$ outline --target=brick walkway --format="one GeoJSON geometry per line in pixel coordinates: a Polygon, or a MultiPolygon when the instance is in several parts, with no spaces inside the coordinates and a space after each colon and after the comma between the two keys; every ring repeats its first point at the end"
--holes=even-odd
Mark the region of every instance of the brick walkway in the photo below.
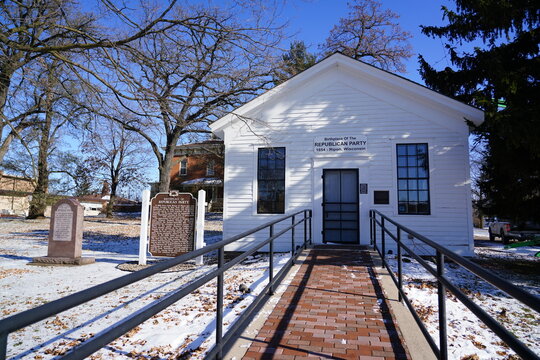
{"type": "Polygon", "coordinates": [[[409,353],[400,339],[400,333],[392,317],[382,291],[372,268],[372,261],[367,251],[362,251],[358,248],[347,248],[320,246],[312,250],[271,314],[259,332],[243,359],[305,359],[310,358],[333,359],[410,359],[409,353]]]}

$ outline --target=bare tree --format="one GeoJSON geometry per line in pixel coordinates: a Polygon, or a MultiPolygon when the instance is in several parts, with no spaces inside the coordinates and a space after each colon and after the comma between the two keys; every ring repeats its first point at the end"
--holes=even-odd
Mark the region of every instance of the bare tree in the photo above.
{"type": "Polygon", "coordinates": [[[75,124],[83,108],[78,106],[72,101],[80,91],[75,81],[66,74],[65,69],[58,60],[48,57],[42,57],[32,65],[31,74],[21,83],[27,90],[23,97],[32,103],[31,107],[37,109],[35,114],[26,120],[33,125],[16,134],[21,147],[27,152],[25,157],[17,156],[6,162],[5,167],[23,174],[34,181],[34,190],[28,217],[33,218],[43,216],[45,210],[49,185],[49,178],[51,171],[49,161],[53,153],[57,151],[57,145],[63,128],[67,123],[75,124]],[[27,158],[27,161],[20,161],[27,158]]]}
{"type": "Polygon", "coordinates": [[[95,176],[95,170],[85,155],[72,151],[58,151],[52,154],[49,160],[51,167],[51,174],[61,175],[58,177],[51,177],[49,180],[49,191],[53,194],[72,194],[75,196],[82,196],[96,193],[100,185],[95,176]]]}
{"type": "Polygon", "coordinates": [[[339,52],[374,65],[386,70],[395,70],[401,72],[405,72],[405,67],[402,61],[412,56],[412,48],[408,41],[411,37],[410,33],[403,31],[397,23],[398,15],[391,11],[382,9],[381,3],[375,0],[353,0],[349,5],[350,11],[347,17],[340,19],[339,24],[334,26],[324,44],[320,46],[323,53],[327,55],[335,52],[339,52]]]}
{"type": "Polygon", "coordinates": [[[161,33],[153,33],[132,43],[120,58],[113,59],[111,70],[120,75],[124,90],[123,97],[113,94],[130,113],[123,118],[111,117],[125,128],[138,134],[148,142],[158,162],[159,174],[159,191],[169,191],[170,173],[176,144],[187,134],[208,133],[207,124],[268,88],[272,83],[273,48],[281,41],[281,28],[273,26],[273,19],[257,9],[242,9],[258,16],[253,23],[247,21],[239,14],[224,8],[198,7],[177,9],[176,21],[182,25],[161,33]]]}
{"type": "Polygon", "coordinates": [[[92,129],[91,135],[87,138],[82,147],[83,151],[87,156],[86,162],[92,170],[95,177],[110,184],[110,198],[105,212],[107,217],[112,217],[113,207],[115,203],[118,193],[120,187],[124,187],[145,182],[144,168],[148,160],[141,143],[143,140],[135,134],[125,129],[113,120],[106,119],[100,122],[96,122],[96,127],[92,129]]]}
{"type": "Polygon", "coordinates": [[[16,114],[5,107],[17,87],[12,81],[24,78],[25,68],[46,55],[55,57],[78,71],[86,71],[100,79],[91,67],[75,60],[75,54],[88,55],[89,51],[96,49],[116,49],[151,33],[163,31],[177,24],[166,16],[175,5],[176,0],[172,0],[160,11],[152,13],[146,12],[144,18],[136,20],[134,14],[125,7],[117,7],[112,0],[99,0],[95,3],[101,7],[99,11],[82,13],[78,2],[71,0],[8,0],[0,2],[0,161],[1,163],[13,139],[19,137],[19,133],[33,125],[29,120],[36,110],[32,107],[16,114]],[[122,32],[116,30],[117,24],[123,24],[122,32]],[[115,28],[105,26],[107,22],[114,23],[115,28]]]}

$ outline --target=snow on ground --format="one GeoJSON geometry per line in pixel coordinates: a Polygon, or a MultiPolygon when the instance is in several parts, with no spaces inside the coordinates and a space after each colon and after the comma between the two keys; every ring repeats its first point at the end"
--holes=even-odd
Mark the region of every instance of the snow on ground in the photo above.
{"type": "MultiPolygon", "coordinates": [[[[32,258],[46,255],[49,220],[0,219],[0,317],[3,318],[126,274],[117,268],[120,264],[137,260],[138,249],[139,221],[128,217],[115,219],[87,218],[84,225],[83,255],[95,257],[97,263],[84,266],[28,266],[32,258]]],[[[207,258],[206,265],[201,267],[192,266],[183,271],[164,272],[9,335],[7,356],[16,359],[49,359],[64,353],[71,347],[85,340],[136,310],[148,305],[175,289],[215,268],[207,258]]],[[[214,343],[215,333],[214,317],[216,305],[215,282],[211,282],[155,316],[93,355],[92,359],[153,358],[157,359],[180,358],[202,358],[214,343]]],[[[446,264],[446,275],[477,303],[508,328],[535,351],[540,354],[540,316],[473,275],[451,264],[446,264]]],[[[453,296],[447,302],[448,317],[449,353],[453,360],[475,355],[480,359],[512,359],[513,353],[453,296]]],[[[533,256],[540,247],[524,247],[506,250],[499,242],[476,241],[476,261],[532,293],[540,294],[539,259],[533,256]]],[[[267,282],[267,257],[256,256],[225,273],[225,329],[233,323],[240,312],[247,307],[267,282]],[[240,284],[247,284],[253,291],[245,295],[238,290],[240,284]]],[[[436,284],[429,274],[414,261],[404,264],[406,291],[434,338],[438,343],[438,321],[436,284]]],[[[215,214],[209,214],[206,224],[205,240],[208,244],[221,240],[221,218],[215,214]]],[[[288,255],[278,255],[276,270],[288,260],[288,255]]],[[[476,230],[477,238],[482,238],[483,232],[476,230]]],[[[391,266],[396,267],[396,260],[390,260],[391,266]]],[[[276,303],[277,297],[269,300],[276,303]]]]}
{"type": "Polygon", "coordinates": [[[475,251],[476,255],[480,257],[484,257],[506,259],[516,259],[528,261],[534,261],[534,257],[536,253],[540,252],[540,246],[525,246],[505,249],[505,245],[500,242],[476,241],[475,246],[475,251]]]}
{"type": "MultiPolygon", "coordinates": [[[[445,276],[473,300],[535,352],[540,354],[540,314],[507,295],[471,273],[451,263],[445,265],[445,276]]],[[[473,359],[475,354],[480,359],[518,359],[514,352],[510,349],[470,311],[451,294],[446,300],[449,359],[473,359]]],[[[536,295],[540,296],[540,279],[539,275],[540,258],[533,255],[540,250],[540,246],[530,246],[504,250],[503,244],[486,241],[476,241],[476,254],[475,261],[515,284],[536,295]]],[[[417,312],[435,341],[438,345],[438,319],[437,284],[433,276],[412,258],[403,264],[405,290],[417,312]]],[[[389,259],[390,267],[397,272],[397,262],[395,257],[389,259]]],[[[434,262],[429,263],[436,269],[434,262]]]]}
{"type": "MultiPolygon", "coordinates": [[[[84,223],[83,256],[96,257],[96,263],[83,266],[28,266],[32,258],[46,255],[49,220],[0,219],[0,318],[4,318],[84,289],[127,274],[116,267],[120,264],[138,260],[139,219],[121,218],[115,219],[87,218],[84,223]]],[[[164,272],[25,328],[10,335],[8,341],[8,356],[17,359],[49,359],[63,354],[70,348],[91,337],[131,313],[154,302],[169,292],[214,269],[213,261],[206,260],[205,265],[200,267],[192,266],[183,271],[164,272]]],[[[215,342],[216,281],[212,281],[132,330],[93,355],[92,359],[113,359],[132,358],[143,355],[147,358],[202,358],[215,342]]],[[[264,256],[256,256],[232,268],[225,276],[224,315],[224,331],[251,302],[267,283],[268,258],[264,256]],[[241,283],[250,287],[252,293],[244,294],[238,290],[241,283]]],[[[205,240],[208,244],[221,240],[221,218],[215,214],[209,214],[206,224],[205,240]]],[[[277,254],[275,260],[276,273],[289,258],[288,254],[277,254]]],[[[149,257],[149,261],[158,259],[149,257]]]]}

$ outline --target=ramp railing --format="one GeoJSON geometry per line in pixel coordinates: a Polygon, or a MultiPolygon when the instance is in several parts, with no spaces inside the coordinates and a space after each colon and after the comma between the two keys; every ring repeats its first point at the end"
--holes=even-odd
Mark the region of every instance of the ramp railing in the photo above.
{"type": "Polygon", "coordinates": [[[450,281],[444,272],[445,258],[488,282],[511,297],[523,303],[540,314],[540,298],[518,287],[465,258],[400,224],[376,210],[370,210],[370,227],[371,243],[378,252],[386,269],[399,290],[399,301],[403,301],[409,309],[436,356],[440,359],[446,360],[448,356],[447,321],[446,312],[446,294],[447,290],[451,293],[504,342],[520,356],[524,359],[540,359],[534,352],[460,290],[458,286],[450,281]],[[404,253],[413,258],[437,279],[439,327],[439,347],[435,342],[426,328],[403,289],[403,276],[402,257],[404,253]],[[403,240],[403,234],[407,234],[409,239],[415,239],[431,249],[435,255],[436,261],[435,269],[423,258],[414,252],[403,240]],[[397,275],[391,270],[385,257],[388,238],[397,244],[397,275]],[[393,229],[387,228],[389,223],[393,229]]]}
{"type": "Polygon", "coordinates": [[[300,253],[300,250],[312,242],[312,210],[302,210],[267,223],[235,236],[157,264],[147,268],[92,287],[37,307],[0,320],[0,360],[6,359],[8,339],[9,334],[23,328],[107,294],[180,264],[217,250],[218,262],[216,269],[170,292],[150,305],[136,311],[70,350],[60,359],[82,359],[92,354],[137,326],[217,277],[216,336],[216,344],[207,354],[206,358],[222,359],[222,349],[235,339],[234,335],[243,329],[259,306],[272,295],[275,288],[281,281],[300,253]],[[223,333],[223,317],[224,273],[268,244],[269,252],[269,280],[266,286],[230,327],[225,335],[223,333]],[[269,230],[267,238],[248,247],[244,252],[228,262],[224,260],[225,246],[263,230],[269,230]],[[274,240],[290,231],[291,237],[291,257],[278,273],[274,275],[274,240]],[[303,241],[295,240],[295,228],[303,224],[303,241]],[[274,228],[277,224],[290,219],[290,225],[275,233],[274,228]]]}

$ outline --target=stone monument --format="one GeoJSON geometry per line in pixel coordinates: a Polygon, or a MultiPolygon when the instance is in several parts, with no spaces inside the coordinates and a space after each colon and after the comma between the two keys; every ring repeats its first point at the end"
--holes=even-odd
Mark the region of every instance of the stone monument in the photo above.
{"type": "Polygon", "coordinates": [[[150,235],[149,252],[154,256],[165,256],[174,257],[194,250],[194,238],[196,206],[196,199],[189,193],[180,193],[172,191],[169,193],[158,193],[151,201],[150,228],[150,235]]]}
{"type": "Polygon", "coordinates": [[[33,263],[42,264],[63,264],[82,265],[95,262],[95,258],[82,257],[83,214],[84,210],[83,206],[75,199],[64,199],[57,202],[52,208],[49,234],[48,239],[48,252],[46,257],[33,258],[33,263]]]}

